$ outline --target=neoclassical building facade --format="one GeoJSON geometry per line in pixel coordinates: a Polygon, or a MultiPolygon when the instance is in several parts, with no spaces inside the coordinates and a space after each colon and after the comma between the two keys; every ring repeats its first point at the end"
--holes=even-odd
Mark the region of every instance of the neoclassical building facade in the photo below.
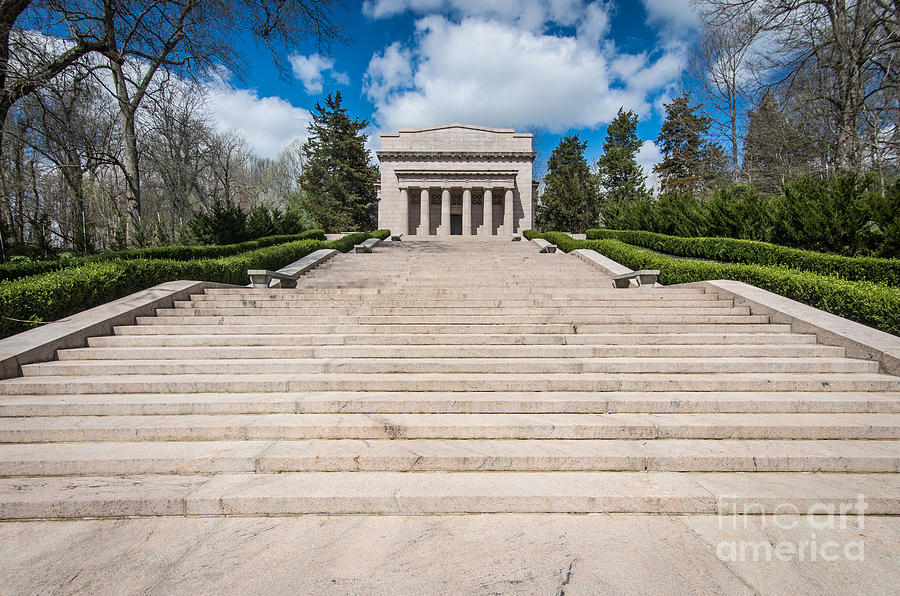
{"type": "Polygon", "coordinates": [[[381,166],[381,179],[378,191],[378,227],[409,235],[460,235],[465,236],[510,235],[533,227],[533,197],[535,185],[532,179],[532,165],[534,157],[531,134],[464,124],[450,124],[416,129],[405,129],[381,135],[381,150],[376,153],[381,166]]]}

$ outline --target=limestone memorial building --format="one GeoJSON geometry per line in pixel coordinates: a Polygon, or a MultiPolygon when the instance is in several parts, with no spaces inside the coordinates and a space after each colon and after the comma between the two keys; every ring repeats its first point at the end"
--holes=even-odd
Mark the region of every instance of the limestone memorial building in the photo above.
{"type": "Polygon", "coordinates": [[[378,191],[378,227],[407,235],[507,236],[533,227],[533,197],[535,185],[532,179],[532,165],[535,155],[532,149],[532,134],[464,124],[450,124],[416,129],[405,129],[381,135],[381,150],[376,153],[381,166],[381,179],[378,191]]]}

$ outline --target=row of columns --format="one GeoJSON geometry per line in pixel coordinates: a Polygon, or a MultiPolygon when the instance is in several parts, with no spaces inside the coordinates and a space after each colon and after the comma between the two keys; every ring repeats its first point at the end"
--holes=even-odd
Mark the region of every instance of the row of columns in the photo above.
{"type": "MultiPolygon", "coordinates": [[[[430,235],[430,193],[428,188],[422,188],[420,198],[420,213],[419,226],[415,235],[430,235]]],[[[484,191],[483,206],[483,221],[478,234],[484,229],[484,235],[493,235],[493,190],[487,187],[484,191]]],[[[450,188],[441,188],[441,220],[437,229],[437,235],[450,235],[450,188]]],[[[472,225],[472,200],[471,189],[465,187],[462,198],[462,235],[471,235],[472,225]]],[[[508,187],[505,191],[504,202],[503,229],[505,233],[514,233],[513,211],[514,207],[513,190],[508,187]]],[[[409,196],[407,188],[401,188],[401,221],[405,231],[409,226],[409,196]]]]}

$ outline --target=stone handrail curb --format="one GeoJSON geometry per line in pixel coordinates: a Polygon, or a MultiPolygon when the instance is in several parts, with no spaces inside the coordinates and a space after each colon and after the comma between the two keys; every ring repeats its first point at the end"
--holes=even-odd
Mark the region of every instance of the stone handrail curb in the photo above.
{"type": "Polygon", "coordinates": [[[265,270],[248,270],[252,288],[268,288],[272,279],[282,280],[294,283],[282,284],[277,285],[281,287],[295,287],[297,279],[305,273],[331,258],[339,252],[335,249],[319,249],[275,271],[265,270]]]}
{"type": "Polygon", "coordinates": [[[353,250],[357,253],[372,253],[372,249],[377,246],[381,244],[381,239],[372,237],[374,238],[369,238],[360,244],[355,245],[353,250]]]}
{"type": "Polygon", "coordinates": [[[606,273],[612,276],[617,275],[631,274],[635,272],[627,267],[591,249],[576,249],[570,253],[595,266],[601,269],[606,273]]]}
{"type": "Polygon", "coordinates": [[[721,297],[734,300],[735,306],[750,306],[752,314],[768,314],[772,323],[789,323],[794,333],[815,334],[821,344],[844,347],[849,357],[880,361],[882,372],[900,376],[900,337],[895,336],[745,283],[731,280],[714,280],[680,284],[672,287],[701,288],[717,293],[721,297]]]}
{"type": "Polygon", "coordinates": [[[155,316],[157,308],[172,308],[176,300],[188,300],[191,294],[200,294],[207,288],[238,287],[233,285],[200,281],[174,281],[163,283],[150,288],[1,340],[0,345],[0,379],[20,376],[20,365],[55,360],[57,350],[85,346],[87,338],[112,334],[114,326],[134,324],[136,316],[155,316]]]}
{"type": "Polygon", "coordinates": [[[537,245],[540,249],[539,253],[555,253],[557,250],[557,246],[553,244],[546,240],[538,238],[534,238],[530,241],[537,245]]]}

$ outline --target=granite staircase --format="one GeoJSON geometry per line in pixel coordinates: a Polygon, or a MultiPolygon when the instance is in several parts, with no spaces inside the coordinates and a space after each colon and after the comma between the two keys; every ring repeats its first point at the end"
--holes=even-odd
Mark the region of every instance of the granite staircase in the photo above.
{"type": "Polygon", "coordinates": [[[469,238],[386,243],[370,254],[343,254],[299,280],[297,289],[214,289],[90,341],[88,347],[58,351],[58,361],[23,366],[24,376],[0,382],[0,519],[179,515],[285,515],[315,513],[433,514],[480,512],[636,512],[709,513],[752,504],[759,511],[816,504],[864,506],[869,514],[900,514],[900,378],[879,373],[877,362],[847,358],[844,351],[701,290],[672,287],[613,289],[608,277],[570,254],[539,254],[533,244],[469,238]]]}

